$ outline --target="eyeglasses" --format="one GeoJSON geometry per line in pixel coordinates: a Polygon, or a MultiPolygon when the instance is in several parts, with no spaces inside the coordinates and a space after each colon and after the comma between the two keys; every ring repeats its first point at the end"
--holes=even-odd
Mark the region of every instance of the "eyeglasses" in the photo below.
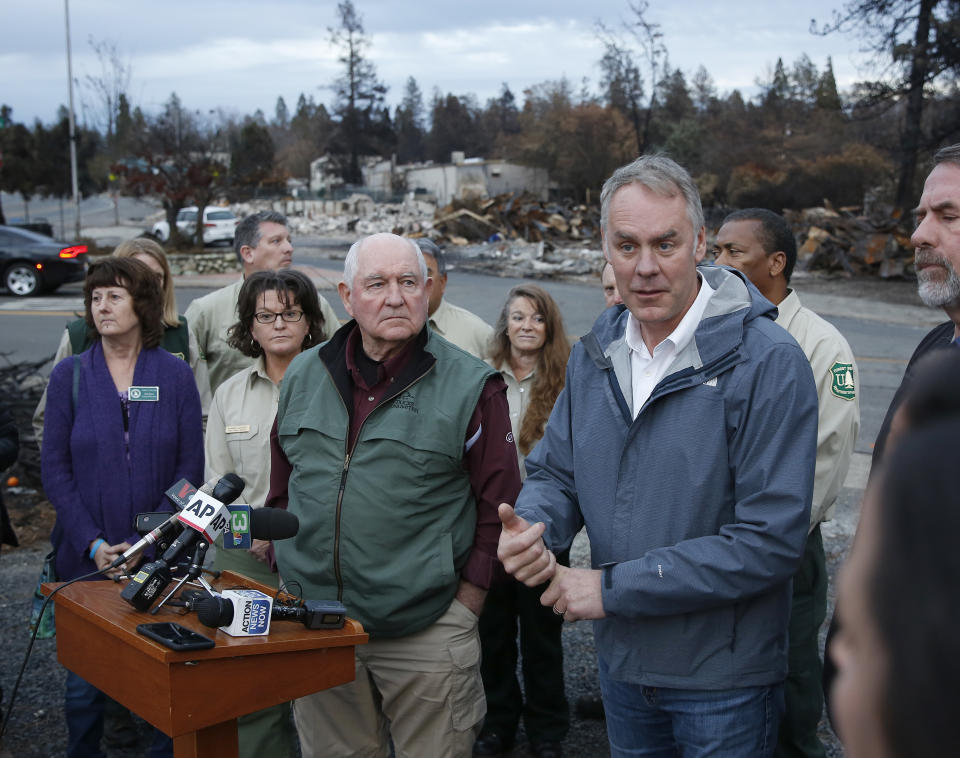
{"type": "Polygon", "coordinates": [[[292,323],[300,321],[304,314],[302,310],[286,310],[278,313],[270,312],[258,312],[254,314],[255,320],[261,324],[273,324],[279,316],[285,322],[292,323]]]}

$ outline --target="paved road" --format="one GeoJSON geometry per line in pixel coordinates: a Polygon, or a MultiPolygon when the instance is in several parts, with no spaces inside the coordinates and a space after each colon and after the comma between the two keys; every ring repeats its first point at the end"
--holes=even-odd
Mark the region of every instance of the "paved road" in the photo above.
{"type": "MultiPolygon", "coordinates": [[[[878,430],[884,412],[901,377],[905,362],[925,332],[943,317],[938,312],[915,307],[880,304],[854,298],[805,294],[801,280],[796,287],[806,303],[834,323],[850,342],[861,370],[861,404],[863,420],[858,450],[867,454],[878,430]]],[[[0,351],[11,361],[36,361],[53,354],[64,324],[82,309],[81,286],[73,283],[48,296],[24,299],[0,296],[0,351]]],[[[491,323],[495,321],[507,291],[524,280],[451,271],[447,292],[448,299],[473,311],[491,323]]],[[[577,337],[588,330],[603,305],[598,285],[562,282],[540,281],[562,306],[567,332],[577,337]]],[[[334,288],[342,263],[322,256],[330,252],[318,247],[298,254],[295,263],[309,272],[342,319],[347,316],[334,288]]],[[[182,312],[191,300],[219,286],[229,278],[182,278],[177,280],[178,303],[182,312]]]]}
{"type": "MultiPolygon", "coordinates": [[[[61,203],[60,199],[35,197],[26,205],[20,195],[3,192],[0,197],[7,223],[22,223],[28,220],[35,222],[42,219],[50,223],[54,229],[54,235],[59,239],[70,239],[74,237],[75,213],[72,201],[68,198],[61,203]]],[[[80,199],[80,219],[85,234],[93,229],[114,226],[118,216],[122,223],[131,225],[135,235],[136,230],[145,226],[143,219],[159,209],[156,203],[128,197],[118,197],[116,211],[112,199],[106,193],[80,199]]]]}

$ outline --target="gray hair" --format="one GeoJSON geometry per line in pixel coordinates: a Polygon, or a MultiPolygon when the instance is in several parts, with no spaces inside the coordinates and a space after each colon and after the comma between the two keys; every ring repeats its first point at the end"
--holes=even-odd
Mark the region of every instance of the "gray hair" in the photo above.
{"type": "Polygon", "coordinates": [[[419,238],[414,241],[423,253],[431,255],[436,260],[438,276],[442,276],[446,274],[447,265],[444,251],[434,242],[428,238],[419,238]]]}
{"type": "Polygon", "coordinates": [[[934,166],[939,165],[942,163],[952,163],[960,166],[960,143],[944,147],[937,151],[934,156],[934,166]]]}
{"type": "Polygon", "coordinates": [[[686,170],[670,158],[661,154],[641,156],[631,163],[617,169],[604,184],[601,191],[601,228],[605,233],[607,228],[610,202],[615,192],[623,187],[633,183],[639,183],[656,194],[665,197],[674,197],[679,193],[685,200],[687,215],[693,227],[694,236],[704,227],[704,217],[699,193],[691,176],[686,170]]]}
{"type": "Polygon", "coordinates": [[[282,225],[289,230],[288,220],[284,214],[271,210],[263,210],[249,215],[239,222],[235,230],[234,243],[234,248],[238,258],[242,260],[240,252],[245,245],[255,249],[262,238],[261,225],[265,223],[273,223],[282,225]]]}
{"type": "Polygon", "coordinates": [[[359,239],[350,247],[344,262],[344,268],[343,279],[349,289],[353,289],[358,267],[358,258],[360,250],[367,241],[376,237],[386,237],[400,240],[409,245],[416,255],[421,278],[421,282],[425,282],[428,276],[427,266],[420,249],[416,243],[411,239],[388,233],[379,233],[359,239]]]}

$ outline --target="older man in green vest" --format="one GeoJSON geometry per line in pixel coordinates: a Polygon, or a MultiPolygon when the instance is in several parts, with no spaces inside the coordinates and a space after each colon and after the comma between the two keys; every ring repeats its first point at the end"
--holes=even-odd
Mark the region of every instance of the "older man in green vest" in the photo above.
{"type": "Polygon", "coordinates": [[[301,354],[290,365],[281,388],[272,446],[271,491],[266,504],[289,509],[301,519],[298,537],[276,544],[277,567],[285,583],[298,582],[305,598],[340,600],[370,635],[370,643],[357,649],[355,681],[296,701],[294,711],[304,756],[388,755],[391,738],[397,755],[468,755],[486,709],[479,668],[477,621],[488,587],[500,573],[496,554],[499,526],[496,507],[502,498],[513,503],[520,484],[503,380],[483,362],[440,337],[426,326],[432,284],[420,249],[408,239],[382,233],[358,241],[347,255],[339,293],[351,320],[326,343],[301,354]]]}

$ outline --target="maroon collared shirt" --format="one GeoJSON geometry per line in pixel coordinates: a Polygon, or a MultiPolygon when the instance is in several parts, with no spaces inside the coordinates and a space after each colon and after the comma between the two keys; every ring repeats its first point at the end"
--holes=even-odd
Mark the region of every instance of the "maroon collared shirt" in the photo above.
{"type": "MultiPolygon", "coordinates": [[[[500,502],[514,504],[521,484],[506,395],[506,384],[498,374],[486,382],[468,425],[465,440],[464,468],[476,501],[477,520],[473,545],[460,578],[487,590],[504,573],[496,555],[501,528],[498,512],[500,502]]],[[[411,340],[400,353],[382,362],[373,361],[363,353],[359,330],[356,326],[348,338],[345,354],[346,364],[353,392],[350,420],[349,443],[352,448],[364,420],[379,404],[414,353],[418,340],[411,340]]],[[[279,443],[275,420],[271,434],[271,465],[270,490],[266,502],[268,506],[286,508],[288,503],[288,483],[292,468],[279,443]]]]}

